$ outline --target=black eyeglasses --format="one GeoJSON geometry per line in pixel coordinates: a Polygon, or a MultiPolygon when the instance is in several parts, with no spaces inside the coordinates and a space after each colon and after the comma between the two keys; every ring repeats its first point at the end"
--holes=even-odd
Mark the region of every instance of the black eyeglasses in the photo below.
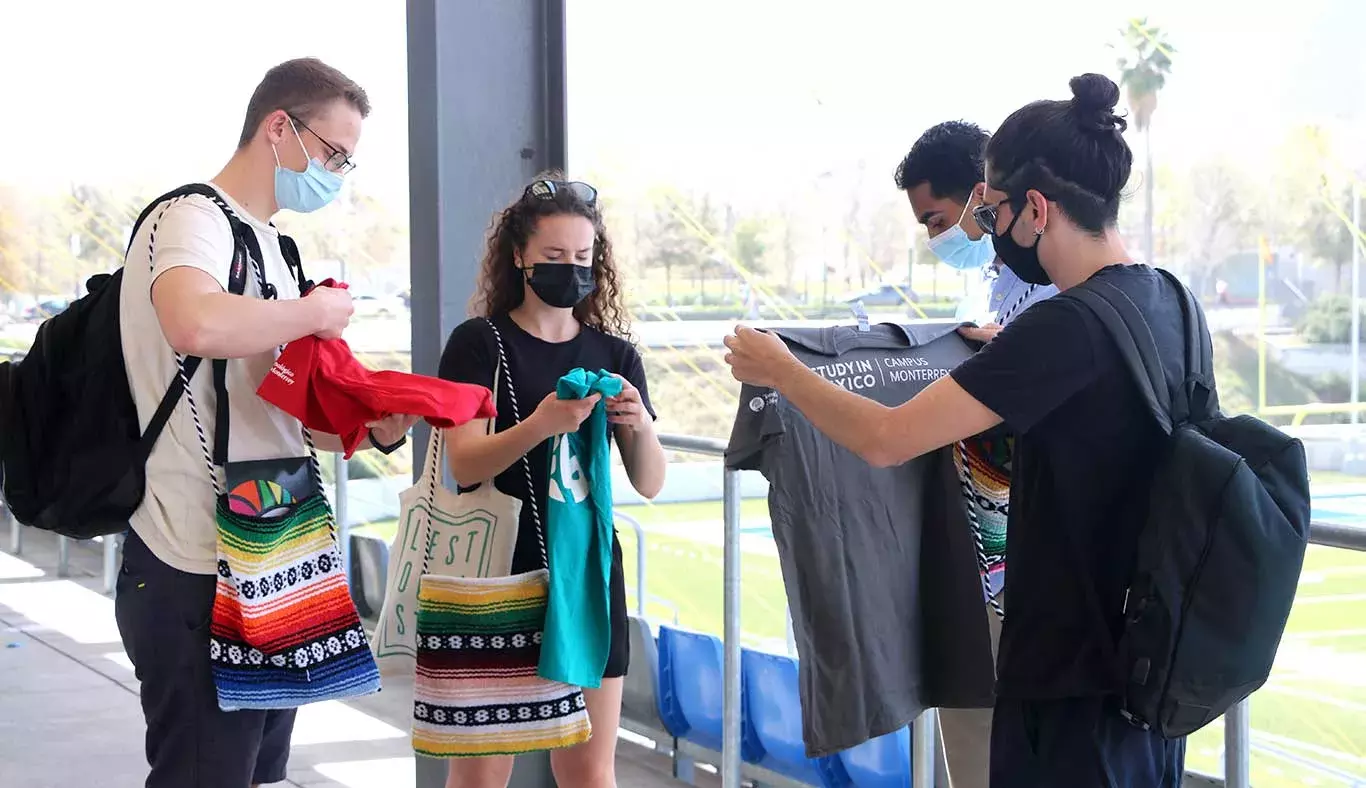
{"type": "MultiPolygon", "coordinates": [[[[1011,202],[1012,198],[1008,197],[1002,201],[992,205],[983,204],[973,209],[972,214],[979,228],[988,235],[996,235],[996,228],[998,220],[1000,206],[1011,202]]],[[[1020,212],[1026,204],[1022,199],[1019,207],[1015,211],[1015,216],[1012,220],[1012,226],[1006,229],[1004,233],[1009,233],[1013,227],[1014,222],[1018,220],[1020,212]]],[[[1045,200],[1049,199],[1049,195],[1041,193],[1045,200]]]]}
{"type": "Polygon", "coordinates": [[[291,120],[300,127],[312,134],[328,150],[329,155],[324,164],[325,169],[345,176],[357,166],[351,161],[346,153],[331,143],[309,127],[299,118],[290,115],[291,120]]]}
{"type": "Polygon", "coordinates": [[[995,236],[999,212],[999,207],[1001,203],[991,205],[982,204],[973,209],[972,215],[978,226],[984,233],[995,236]]]}
{"type": "Polygon", "coordinates": [[[523,196],[541,200],[552,200],[560,191],[567,191],[579,200],[589,206],[595,206],[598,196],[598,192],[596,188],[586,183],[577,181],[563,181],[539,180],[529,184],[523,196]]]}

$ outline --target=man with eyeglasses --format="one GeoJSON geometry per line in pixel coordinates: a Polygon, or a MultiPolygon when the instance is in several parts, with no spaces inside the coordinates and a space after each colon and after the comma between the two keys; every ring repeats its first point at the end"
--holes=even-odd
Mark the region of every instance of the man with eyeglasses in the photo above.
{"type": "MultiPolygon", "coordinates": [[[[895,187],[906,194],[917,221],[927,229],[930,250],[946,265],[970,275],[981,276],[988,293],[980,286],[965,297],[955,317],[980,325],[960,330],[966,338],[986,343],[1029,306],[1058,292],[1055,286],[1039,287],[1027,284],[999,262],[990,238],[972,214],[983,200],[985,147],[990,135],[973,123],[949,120],[925,131],[895,170],[895,187]]],[[[992,713],[990,709],[940,709],[940,730],[952,788],[987,788],[988,762],[992,713]]],[[[973,489],[980,558],[987,586],[996,593],[995,606],[1002,605],[1003,558],[1008,489],[983,484],[973,489]]],[[[962,474],[967,466],[990,467],[996,480],[1009,479],[1010,440],[1003,430],[965,443],[955,452],[962,474]]],[[[994,651],[999,641],[1002,621],[988,599],[987,612],[994,651]]]]}
{"type": "Polygon", "coordinates": [[[980,205],[984,181],[984,149],[989,136],[980,126],[962,121],[950,121],[936,125],[923,133],[897,168],[894,176],[897,189],[906,194],[917,221],[927,229],[929,249],[945,264],[961,272],[981,276],[989,286],[989,293],[970,292],[959,306],[956,318],[980,323],[982,328],[966,330],[965,335],[986,342],[1029,306],[1058,292],[1054,286],[1036,287],[1022,281],[998,261],[990,238],[970,216],[972,207],[980,205]]]}
{"type": "MultiPolygon", "coordinates": [[[[282,345],[305,336],[340,337],[354,310],[347,290],[319,286],[304,296],[271,220],[280,209],[311,213],[329,204],[340,190],[371,105],[362,87],[317,59],[298,59],[271,68],[250,99],[238,147],[206,193],[180,197],[154,206],[136,233],[126,257],[120,307],[121,337],[130,387],[143,425],[147,424],[180,370],[181,358],[225,359],[230,458],[238,462],[302,457],[308,452],[299,422],[255,396],[282,345]],[[244,279],[234,260],[236,245],[231,214],[257,260],[246,262],[245,289],[232,290],[244,279]]],[[[294,719],[294,709],[221,711],[212,678],[209,631],[217,579],[215,483],[206,441],[216,437],[214,376],[206,363],[194,374],[146,463],[146,498],[130,522],[117,589],[116,615],[123,643],[136,670],[147,728],[148,788],[233,788],[284,781],[294,719]]],[[[369,441],[384,451],[400,445],[412,419],[393,416],[373,425],[369,441]]],[[[339,450],[336,436],[316,435],[318,448],[339,450]]]]}

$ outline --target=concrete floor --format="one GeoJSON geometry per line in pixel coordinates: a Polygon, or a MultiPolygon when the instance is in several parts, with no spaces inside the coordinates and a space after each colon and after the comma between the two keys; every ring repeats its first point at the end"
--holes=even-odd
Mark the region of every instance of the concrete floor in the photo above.
{"type": "MultiPolygon", "coordinates": [[[[100,560],[97,545],[73,545],[69,578],[57,578],[55,539],[29,530],[19,558],[0,550],[0,788],[67,788],[71,786],[138,788],[147,776],[143,750],[144,726],[138,700],[138,685],[121,646],[114,620],[112,598],[101,593],[100,560]]],[[[352,702],[314,704],[300,710],[286,786],[317,788],[411,788],[416,780],[407,727],[411,693],[401,682],[387,681],[384,693],[352,702]]],[[[619,749],[618,778],[622,788],[648,788],[683,785],[668,777],[669,759],[623,739],[619,749]]],[[[711,775],[699,774],[699,784],[708,785],[711,775]]]]}

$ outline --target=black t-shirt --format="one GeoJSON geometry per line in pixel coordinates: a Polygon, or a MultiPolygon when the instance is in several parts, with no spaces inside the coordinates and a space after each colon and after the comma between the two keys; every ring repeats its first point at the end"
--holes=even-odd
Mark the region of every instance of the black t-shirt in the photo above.
{"type": "MultiPolygon", "coordinates": [[[[1007,550],[1006,616],[998,655],[998,694],[1008,698],[1057,698],[1109,694],[1119,688],[1105,642],[1116,643],[1121,628],[1123,603],[1147,506],[1147,497],[1163,439],[1106,329],[1084,304],[1065,293],[1031,306],[985,348],[951,374],[966,391],[1003,418],[1018,435],[1013,471],[1007,550]]],[[[1094,275],[1121,289],[1147,318],[1172,387],[1185,377],[1183,328],[1179,294],[1159,273],[1145,266],[1111,266],[1094,275]]]]}
{"type": "MultiPolygon", "coordinates": [[[[639,390],[646,410],[654,417],[655,413],[650,402],[642,360],[636,348],[626,340],[585,327],[573,339],[560,343],[548,342],[529,334],[505,314],[492,318],[502,337],[521,419],[527,419],[546,396],[554,391],[559,378],[577,366],[592,371],[605,370],[622,376],[639,390]]],[[[456,327],[449,338],[440,363],[439,376],[444,379],[493,388],[498,352],[494,335],[484,318],[473,318],[456,327]]],[[[542,568],[524,471],[519,460],[496,477],[495,488],[523,501],[512,571],[518,573],[542,568]]],[[[528,454],[539,512],[545,513],[549,471],[548,441],[538,445],[528,454]]],[[[500,378],[497,396],[496,431],[507,430],[515,424],[512,401],[504,379],[500,378]]],[[[457,480],[466,485],[480,480],[457,480]]]]}

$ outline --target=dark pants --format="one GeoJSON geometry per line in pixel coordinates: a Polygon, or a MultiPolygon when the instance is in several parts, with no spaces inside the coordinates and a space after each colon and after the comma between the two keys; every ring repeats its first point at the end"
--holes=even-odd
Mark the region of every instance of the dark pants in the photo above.
{"type": "Polygon", "coordinates": [[[141,701],[147,726],[146,753],[151,770],[146,788],[246,788],[251,785],[284,781],[295,714],[294,710],[226,712],[219,710],[208,657],[210,621],[217,577],[183,573],[159,561],[131,530],[125,540],[123,565],[116,586],[116,617],[122,640],[141,685],[141,701]]]}
{"type": "Polygon", "coordinates": [[[1041,701],[997,699],[991,733],[991,788],[1178,788],[1183,781],[1186,739],[1166,740],[1156,733],[1139,730],[1123,720],[1114,701],[1100,698],[1041,701]]]}

